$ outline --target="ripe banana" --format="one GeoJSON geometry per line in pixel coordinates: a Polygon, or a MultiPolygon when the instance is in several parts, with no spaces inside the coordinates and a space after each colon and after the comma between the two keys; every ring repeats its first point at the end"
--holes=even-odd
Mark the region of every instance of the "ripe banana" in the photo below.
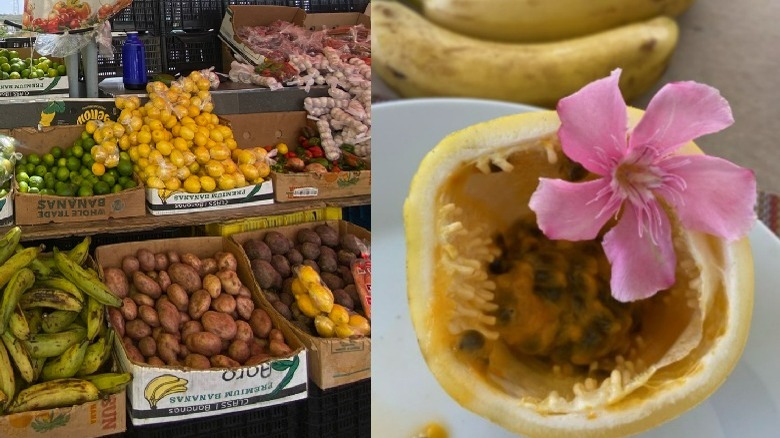
{"type": "Polygon", "coordinates": [[[14,375],[14,371],[9,354],[3,342],[0,342],[0,390],[6,397],[6,402],[0,402],[0,413],[3,413],[5,407],[10,400],[12,400],[16,392],[16,384],[14,375]]]}
{"type": "Polygon", "coordinates": [[[483,41],[457,34],[429,22],[409,8],[395,2],[378,2],[372,10],[372,46],[373,66],[390,87],[406,97],[437,96],[463,96],[512,101],[551,107],[560,99],[578,90],[587,83],[606,76],[615,68],[622,67],[621,88],[627,100],[638,96],[655,83],[664,70],[677,42],[678,30],[676,23],[670,18],[660,17],[583,37],[551,43],[513,44],[483,41]]]}
{"type": "Polygon", "coordinates": [[[83,379],[88,380],[96,386],[103,396],[120,392],[129,384],[132,379],[132,374],[126,372],[124,373],[111,373],[95,374],[83,377],[83,379]]]}
{"type": "Polygon", "coordinates": [[[91,236],[86,236],[83,240],[68,252],[68,257],[72,260],[80,265],[84,264],[89,254],[89,250],[91,242],[91,236]]]}
{"type": "Polygon", "coordinates": [[[0,337],[8,352],[8,353],[15,364],[22,378],[28,383],[32,383],[35,379],[35,371],[30,357],[26,349],[22,346],[20,341],[13,337],[10,332],[6,331],[0,337]]]}
{"type": "Polygon", "coordinates": [[[86,314],[87,338],[91,341],[97,336],[101,328],[104,324],[105,309],[102,303],[98,302],[94,297],[88,295],[86,304],[84,311],[86,314]]]}
{"type": "Polygon", "coordinates": [[[64,310],[56,310],[50,313],[46,314],[42,318],[41,328],[44,333],[56,333],[65,329],[75,321],[80,312],[64,310]]]}
{"type": "Polygon", "coordinates": [[[40,377],[42,381],[47,381],[72,377],[77,373],[83,362],[89,343],[85,338],[85,340],[68,348],[58,357],[48,359],[45,363],[40,377]]]}
{"type": "Polygon", "coordinates": [[[0,266],[0,288],[8,284],[13,275],[23,268],[30,264],[39,255],[41,248],[39,247],[30,247],[32,248],[27,248],[13,255],[0,266]]]}
{"type": "Polygon", "coordinates": [[[19,392],[19,393],[7,410],[11,413],[70,406],[96,400],[99,398],[99,392],[96,386],[90,382],[82,379],[68,378],[39,383],[31,386],[19,392]]]}
{"type": "MultiPolygon", "coordinates": [[[[22,294],[31,287],[35,279],[34,274],[30,269],[24,268],[16,270],[12,275],[7,283],[0,305],[0,333],[5,332],[12,313],[14,312],[17,306],[21,301],[22,294]]],[[[1,269],[7,265],[2,265],[1,269]]]]}
{"type": "Polygon", "coordinates": [[[0,264],[4,263],[14,253],[20,240],[21,236],[21,227],[15,226],[8,231],[0,240],[0,264]]]}
{"type": "Polygon", "coordinates": [[[62,277],[56,276],[45,278],[45,279],[36,278],[36,282],[34,287],[58,289],[69,293],[75,297],[81,302],[85,301],[84,293],[72,282],[62,277]]]}
{"type": "Polygon", "coordinates": [[[86,339],[86,328],[75,325],[71,325],[67,330],[56,333],[40,333],[32,335],[26,340],[21,341],[21,342],[32,358],[46,358],[58,356],[71,346],[77,344],[86,339]]]}
{"type": "Polygon", "coordinates": [[[91,274],[77,263],[71,259],[65,253],[58,251],[55,247],[54,252],[55,265],[65,277],[76,285],[85,293],[91,296],[101,303],[107,305],[115,307],[120,307],[122,302],[119,298],[112,294],[105,284],[96,277],[91,274]]]}
{"type": "Polygon", "coordinates": [[[424,15],[433,22],[453,31],[474,37],[491,40],[511,42],[540,42],[566,39],[603,31],[612,28],[662,15],[673,17],[679,15],[689,7],[693,0],[548,0],[544,1],[530,0],[493,0],[489,3],[472,0],[421,0],[424,15]]]}
{"type": "Polygon", "coordinates": [[[98,340],[88,346],[84,359],[76,375],[85,377],[98,371],[103,364],[111,355],[114,336],[114,332],[110,330],[106,332],[106,336],[99,337],[98,340]]]}
{"type": "Polygon", "coordinates": [[[149,403],[151,408],[155,409],[159,400],[166,396],[174,393],[185,392],[188,380],[169,374],[163,374],[151,380],[147,385],[144,391],[144,396],[149,403]]]}
{"type": "Polygon", "coordinates": [[[30,332],[30,334],[34,334],[39,333],[42,327],[43,308],[32,308],[24,311],[27,321],[30,332]]]}
{"type": "MultiPolygon", "coordinates": [[[[81,310],[84,303],[78,300],[72,295],[66,292],[60,290],[54,289],[37,288],[26,291],[19,300],[19,303],[23,309],[28,309],[36,307],[48,308],[67,311],[73,311],[78,313],[81,310]]],[[[30,281],[30,285],[34,284],[30,281]]]]}
{"type": "Polygon", "coordinates": [[[30,327],[26,317],[18,303],[14,311],[11,315],[9,321],[9,325],[8,329],[13,336],[18,339],[27,339],[30,334],[30,327]]]}

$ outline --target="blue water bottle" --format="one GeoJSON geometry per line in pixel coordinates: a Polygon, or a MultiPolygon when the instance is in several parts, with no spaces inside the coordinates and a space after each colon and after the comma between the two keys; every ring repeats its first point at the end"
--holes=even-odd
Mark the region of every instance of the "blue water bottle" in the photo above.
{"type": "Polygon", "coordinates": [[[147,83],[147,71],[145,57],[145,49],[143,43],[139,38],[137,32],[127,32],[127,37],[122,48],[123,76],[123,81],[125,89],[137,90],[141,90],[145,88],[147,83]]]}

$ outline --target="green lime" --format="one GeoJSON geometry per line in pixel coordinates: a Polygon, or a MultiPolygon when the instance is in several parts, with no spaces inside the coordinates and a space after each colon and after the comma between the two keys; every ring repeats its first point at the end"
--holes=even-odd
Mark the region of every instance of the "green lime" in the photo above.
{"type": "Polygon", "coordinates": [[[21,77],[19,73],[17,72],[11,72],[9,75],[9,79],[21,79],[21,77]]]}
{"type": "Polygon", "coordinates": [[[33,194],[38,194],[40,193],[40,189],[37,187],[29,187],[28,192],[28,193],[33,194]]]}
{"type": "Polygon", "coordinates": [[[110,187],[116,184],[116,178],[110,173],[106,172],[101,178],[103,182],[107,183],[110,187]]]}
{"type": "Polygon", "coordinates": [[[74,144],[72,151],[73,157],[80,158],[84,155],[84,149],[81,144],[77,145],[74,144]]]}
{"type": "Polygon", "coordinates": [[[0,65],[8,63],[9,61],[8,57],[4,55],[0,55],[0,65]]]}
{"type": "Polygon", "coordinates": [[[95,194],[98,195],[104,195],[109,193],[111,189],[109,185],[106,182],[102,181],[98,181],[98,182],[94,184],[93,189],[95,194]]]}
{"type": "Polygon", "coordinates": [[[37,175],[42,177],[44,175],[48,172],[48,168],[44,165],[40,164],[35,167],[33,174],[37,175]]]}
{"type": "Polygon", "coordinates": [[[86,153],[82,155],[81,160],[82,164],[86,167],[90,169],[91,169],[92,164],[94,163],[94,159],[91,154],[86,153]]]}
{"type": "Polygon", "coordinates": [[[118,178],[117,183],[122,185],[124,186],[131,178],[132,177],[126,176],[120,176],[122,177],[118,178]]]}
{"type": "MultiPolygon", "coordinates": [[[[82,146],[83,144],[84,135],[86,134],[86,131],[83,131],[81,135],[81,137],[74,141],[73,145],[72,145],[73,147],[78,146],[82,146]]],[[[71,151],[72,153],[72,150],[71,151]]]]}
{"type": "Polygon", "coordinates": [[[88,138],[83,139],[83,143],[82,145],[85,151],[90,151],[92,147],[96,144],[94,140],[91,136],[86,137],[88,138]]]}
{"type": "Polygon", "coordinates": [[[30,69],[23,69],[20,73],[21,77],[26,79],[30,77],[30,73],[31,73],[30,69]]]}
{"type": "Polygon", "coordinates": [[[110,174],[115,180],[119,178],[121,176],[117,170],[116,168],[111,168],[106,171],[106,174],[110,174]]]}
{"type": "Polygon", "coordinates": [[[59,196],[74,196],[76,191],[75,186],[74,186],[70,184],[64,184],[55,190],[55,194],[59,196]]]}
{"type": "MultiPolygon", "coordinates": [[[[80,138],[80,139],[76,141],[80,144],[82,144],[83,140],[85,140],[91,136],[87,131],[82,131],[80,138]]],[[[74,144],[75,146],[75,143],[74,144]]]]}
{"type": "Polygon", "coordinates": [[[55,161],[55,157],[50,153],[46,153],[42,158],[43,163],[48,167],[50,168],[54,166],[55,161]]]}
{"type": "Polygon", "coordinates": [[[67,158],[63,157],[61,157],[57,159],[57,166],[60,167],[66,167],[67,165],[67,158]]]}
{"type": "Polygon", "coordinates": [[[58,75],[62,76],[66,75],[66,69],[65,65],[58,65],[56,68],[58,75]]]}
{"type": "Polygon", "coordinates": [[[20,182],[25,182],[29,181],[29,176],[27,172],[23,171],[17,171],[16,176],[17,181],[20,182]]]}
{"type": "Polygon", "coordinates": [[[35,164],[31,163],[28,162],[25,167],[26,171],[26,173],[31,174],[33,174],[35,170],[35,164]]]}
{"type": "Polygon", "coordinates": [[[112,193],[117,193],[122,191],[123,190],[123,186],[119,184],[115,184],[112,188],[112,193]]]}
{"type": "Polygon", "coordinates": [[[1,72],[0,72],[2,76],[0,76],[2,79],[3,80],[9,80],[10,78],[10,76],[8,72],[3,71],[1,72]]]}
{"type": "Polygon", "coordinates": [[[63,152],[61,147],[57,146],[56,146],[52,148],[50,152],[56,159],[59,159],[61,157],[62,157],[63,152]]]}
{"type": "Polygon", "coordinates": [[[42,76],[40,76],[35,72],[31,72],[28,76],[29,79],[38,79],[38,78],[42,76]]]}
{"type": "Polygon", "coordinates": [[[85,178],[78,174],[74,175],[71,172],[70,178],[70,182],[76,185],[80,185],[83,183],[84,179],[85,178]]]}
{"type": "Polygon", "coordinates": [[[76,156],[70,156],[67,160],[67,168],[72,171],[75,171],[80,169],[82,165],[80,159],[75,157],[76,156]]]}
{"type": "Polygon", "coordinates": [[[64,151],[64,157],[69,158],[72,156],[72,147],[67,147],[64,151]]]}
{"type": "Polygon", "coordinates": [[[94,192],[93,193],[93,188],[91,185],[87,184],[82,184],[79,188],[78,192],[78,196],[83,197],[93,196],[94,192]]]}
{"type": "Polygon", "coordinates": [[[47,71],[47,77],[52,78],[59,76],[57,70],[53,68],[49,68],[47,71]]]}
{"type": "Polygon", "coordinates": [[[27,193],[29,190],[29,186],[27,182],[21,182],[18,184],[20,192],[27,193]]]}
{"type": "Polygon", "coordinates": [[[21,159],[17,161],[17,166],[20,165],[26,165],[28,161],[27,157],[23,155],[21,159]]]}
{"type": "Polygon", "coordinates": [[[53,174],[50,173],[46,173],[48,174],[44,177],[44,182],[45,188],[53,190],[57,181],[53,174]],[[48,179],[47,176],[51,176],[48,179]]]}
{"type": "Polygon", "coordinates": [[[130,157],[128,152],[124,151],[121,151],[120,154],[120,160],[131,161],[130,157]]]}
{"type": "Polygon", "coordinates": [[[129,189],[133,188],[137,186],[137,184],[134,180],[130,179],[125,183],[123,185],[124,189],[129,189]]]}
{"type": "Polygon", "coordinates": [[[122,176],[131,176],[133,172],[133,167],[132,163],[128,160],[120,159],[117,168],[118,173],[122,176]]]}
{"type": "Polygon", "coordinates": [[[0,189],[0,198],[3,198],[7,196],[8,194],[8,190],[4,188],[0,189]]]}
{"type": "Polygon", "coordinates": [[[91,175],[93,175],[90,166],[84,166],[86,167],[82,167],[80,171],[80,176],[84,177],[82,178],[87,178],[91,175]]]}
{"type": "Polygon", "coordinates": [[[37,78],[43,78],[45,75],[45,71],[42,69],[38,68],[34,70],[37,78]]]}
{"type": "Polygon", "coordinates": [[[68,168],[66,167],[59,167],[57,170],[56,175],[56,179],[60,181],[67,181],[70,177],[70,172],[68,168]]]}
{"type": "Polygon", "coordinates": [[[39,155],[35,153],[31,153],[27,158],[28,163],[32,163],[32,164],[36,165],[40,164],[41,160],[40,156],[39,155]]]}
{"type": "Polygon", "coordinates": [[[13,50],[8,52],[8,58],[11,59],[18,59],[19,57],[19,55],[17,51],[13,50]]]}
{"type": "Polygon", "coordinates": [[[21,71],[24,70],[23,65],[19,63],[12,63],[10,67],[11,73],[18,73],[20,77],[20,75],[21,71]]]}
{"type": "Polygon", "coordinates": [[[54,195],[55,193],[53,189],[47,187],[47,188],[42,189],[40,192],[41,195],[54,195]]]}
{"type": "Polygon", "coordinates": [[[7,62],[0,64],[0,70],[4,72],[11,72],[11,65],[7,62]]]}
{"type": "Polygon", "coordinates": [[[44,186],[44,180],[42,176],[35,175],[31,177],[30,176],[28,185],[32,188],[32,187],[41,188],[44,186]]]}

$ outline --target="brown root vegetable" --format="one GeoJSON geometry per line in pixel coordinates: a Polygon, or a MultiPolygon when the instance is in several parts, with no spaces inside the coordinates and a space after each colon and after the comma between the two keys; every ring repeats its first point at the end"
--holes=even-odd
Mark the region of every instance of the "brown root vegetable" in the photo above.
{"type": "Polygon", "coordinates": [[[272,356],[268,354],[264,353],[259,353],[261,354],[253,355],[244,362],[244,366],[253,366],[258,365],[272,358],[272,356]]]}
{"type": "Polygon", "coordinates": [[[123,299],[122,305],[119,309],[123,317],[127,321],[131,321],[137,318],[138,306],[131,298],[128,297],[123,299]]]}
{"type": "Polygon", "coordinates": [[[221,354],[210,357],[210,362],[212,367],[219,368],[233,368],[241,366],[241,364],[229,357],[221,354]]]}
{"type": "Polygon", "coordinates": [[[162,360],[162,359],[157,356],[152,356],[148,358],[147,357],[146,363],[151,366],[159,367],[168,365],[162,360]]]}
{"type": "Polygon", "coordinates": [[[283,281],[283,285],[281,291],[281,293],[287,293],[292,294],[292,286],[293,282],[295,279],[295,277],[288,277],[283,281]]]}
{"type": "Polygon", "coordinates": [[[187,312],[183,311],[179,311],[180,318],[179,323],[180,325],[185,323],[191,320],[191,318],[187,312]]]}
{"type": "Polygon", "coordinates": [[[180,262],[180,256],[178,252],[173,250],[169,250],[166,254],[168,259],[169,264],[171,263],[175,263],[180,262]]]}
{"type": "Polygon", "coordinates": [[[290,264],[286,256],[277,254],[272,257],[271,264],[274,268],[281,276],[282,278],[286,278],[290,277],[291,273],[291,269],[290,264]]]}
{"type": "Polygon", "coordinates": [[[339,238],[338,231],[331,227],[326,224],[320,224],[315,227],[314,230],[319,236],[323,245],[333,248],[339,244],[339,238]]]}
{"type": "Polygon", "coordinates": [[[159,271],[158,276],[156,280],[160,287],[162,291],[167,291],[168,287],[172,284],[172,280],[171,279],[166,271],[159,271]]]}
{"type": "Polygon", "coordinates": [[[321,245],[317,245],[311,242],[305,242],[300,244],[298,248],[301,254],[304,259],[315,260],[319,257],[320,253],[320,249],[321,245]]]}
{"type": "Polygon", "coordinates": [[[249,323],[255,336],[262,338],[267,338],[273,326],[270,316],[263,309],[255,308],[251,314],[249,321],[249,323]]]}
{"type": "Polygon", "coordinates": [[[343,290],[349,295],[353,302],[358,306],[360,302],[360,298],[355,285],[353,284],[349,284],[351,285],[345,286],[343,290]]]}
{"type": "Polygon", "coordinates": [[[248,297],[239,296],[235,298],[235,310],[240,317],[245,320],[249,320],[253,311],[255,307],[252,299],[248,297]]]}
{"type": "Polygon", "coordinates": [[[251,355],[253,356],[258,354],[267,353],[268,341],[267,339],[262,339],[254,337],[249,341],[250,351],[251,355]]]}
{"type": "Polygon", "coordinates": [[[180,255],[180,263],[188,265],[194,269],[195,271],[199,273],[201,269],[201,259],[193,253],[185,253],[180,255]]]}
{"type": "Polygon", "coordinates": [[[236,333],[235,340],[242,340],[248,342],[252,340],[254,336],[252,329],[248,322],[241,320],[235,322],[237,328],[236,333]]]}
{"type": "Polygon", "coordinates": [[[337,289],[341,289],[344,287],[344,283],[342,279],[337,275],[333,273],[329,272],[321,272],[320,276],[322,280],[326,285],[329,289],[333,290],[337,289]]]}
{"type": "Polygon", "coordinates": [[[305,162],[301,158],[295,157],[291,157],[293,158],[288,158],[285,164],[285,169],[292,172],[303,172],[305,166],[305,162]]]}
{"type": "Polygon", "coordinates": [[[289,306],[280,300],[273,303],[272,304],[275,310],[277,310],[285,319],[290,320],[292,319],[292,315],[289,306]]]}
{"type": "Polygon", "coordinates": [[[138,307],[138,315],[141,320],[145,322],[148,326],[152,328],[159,327],[161,324],[157,313],[155,309],[150,306],[144,305],[138,307]]]}
{"type": "Polygon", "coordinates": [[[166,294],[170,302],[174,304],[179,311],[187,311],[189,303],[189,296],[182,286],[176,283],[172,283],[166,290],[166,294]]]}
{"type": "Polygon", "coordinates": [[[286,255],[288,262],[290,266],[295,266],[301,264],[305,258],[303,256],[297,248],[292,248],[286,255]]]}
{"type": "Polygon", "coordinates": [[[292,292],[285,292],[281,294],[280,295],[280,301],[289,307],[295,300],[294,296],[292,292]]]}
{"type": "Polygon", "coordinates": [[[150,326],[145,322],[139,318],[130,321],[126,321],[125,328],[126,336],[136,341],[148,336],[152,335],[152,330],[150,326]]]}
{"type": "Polygon", "coordinates": [[[279,300],[279,295],[277,292],[268,290],[269,291],[264,291],[267,300],[271,303],[272,303],[279,300]]]}
{"type": "Polygon", "coordinates": [[[139,262],[139,269],[144,272],[154,271],[156,267],[155,255],[149,249],[141,248],[136,252],[136,256],[139,262]]]}
{"type": "Polygon", "coordinates": [[[276,339],[270,341],[268,350],[270,354],[276,357],[285,357],[291,355],[293,351],[284,341],[280,341],[276,339]]]}
{"type": "Polygon", "coordinates": [[[161,300],[163,299],[157,301],[156,307],[161,327],[168,333],[175,334],[179,334],[179,327],[181,320],[179,312],[175,305],[168,300],[161,300]]]}
{"type": "Polygon", "coordinates": [[[156,355],[157,349],[157,345],[155,340],[150,336],[142,338],[138,342],[138,348],[141,353],[147,358],[156,355]]]}
{"type": "Polygon", "coordinates": [[[269,332],[268,339],[270,341],[276,340],[280,342],[285,342],[284,336],[280,329],[274,328],[269,332]]]}
{"type": "Polygon", "coordinates": [[[360,256],[363,252],[363,250],[367,245],[359,238],[355,235],[351,233],[346,233],[340,237],[339,241],[341,249],[348,251],[352,253],[356,256],[360,256]]]}
{"type": "Polygon", "coordinates": [[[178,357],[180,349],[180,344],[177,338],[169,333],[162,332],[156,339],[158,355],[167,365],[174,365],[178,363],[178,357]]]}
{"type": "Polygon", "coordinates": [[[140,262],[135,256],[129,255],[122,258],[122,266],[121,268],[127,277],[131,277],[133,273],[140,269],[140,262]]]}
{"type": "Polygon", "coordinates": [[[109,319],[112,326],[117,333],[119,337],[124,337],[126,332],[125,329],[125,319],[121,312],[119,308],[113,307],[108,307],[109,319]]]}
{"type": "Polygon", "coordinates": [[[333,273],[337,272],[338,267],[337,257],[335,251],[331,248],[326,246],[322,246],[320,255],[317,259],[317,262],[322,272],[333,273]]]}
{"type": "Polygon", "coordinates": [[[203,289],[207,290],[212,299],[216,298],[220,295],[222,291],[222,287],[221,280],[216,275],[212,274],[208,274],[203,277],[202,284],[203,289]]]}
{"type": "Polygon", "coordinates": [[[155,299],[159,298],[162,292],[162,290],[157,282],[146,274],[140,271],[136,271],[133,275],[133,284],[136,290],[141,293],[155,299]]]}
{"type": "Polygon", "coordinates": [[[235,320],[230,315],[223,313],[209,310],[205,312],[201,318],[201,323],[206,331],[213,333],[219,336],[221,339],[230,340],[234,339],[237,329],[235,320]]]}
{"type": "Polygon", "coordinates": [[[167,270],[169,264],[169,260],[167,254],[165,253],[156,253],[155,255],[154,253],[155,261],[155,270],[159,271],[163,271],[167,270]]]}
{"type": "Polygon", "coordinates": [[[209,357],[219,354],[222,349],[222,339],[215,334],[207,331],[202,331],[188,335],[185,339],[185,344],[190,352],[191,353],[197,353],[209,357]]]}
{"type": "Polygon", "coordinates": [[[350,310],[354,310],[354,302],[349,294],[343,289],[336,289],[332,291],[334,298],[334,303],[338,304],[350,310]]]}
{"type": "Polygon", "coordinates": [[[185,263],[172,263],[169,267],[167,272],[173,282],[182,286],[188,293],[192,293],[202,288],[202,282],[199,271],[190,265],[185,263]]]}
{"type": "Polygon", "coordinates": [[[188,308],[188,313],[193,320],[197,320],[201,318],[204,313],[210,308],[212,298],[208,291],[201,289],[194,292],[190,298],[188,308]]]}
{"type": "Polygon", "coordinates": [[[216,311],[228,314],[236,310],[236,300],[233,296],[226,294],[222,294],[215,299],[212,299],[211,303],[210,308],[216,311]]]}
{"type": "Polygon", "coordinates": [[[358,257],[355,254],[349,251],[344,249],[340,249],[337,253],[337,261],[340,266],[351,267],[352,262],[358,257]]]}
{"type": "Polygon", "coordinates": [[[351,266],[342,266],[344,265],[338,267],[338,274],[343,281],[345,287],[350,284],[354,284],[354,278],[351,270],[351,266]]]}
{"type": "Polygon", "coordinates": [[[250,262],[252,271],[259,286],[263,290],[271,288],[275,281],[275,277],[279,275],[279,274],[268,261],[257,259],[250,262]]]}
{"type": "Polygon", "coordinates": [[[139,292],[131,292],[129,296],[138,306],[143,305],[147,305],[154,306],[155,301],[154,298],[139,292]]]}
{"type": "Polygon", "coordinates": [[[216,273],[219,269],[217,261],[213,258],[205,258],[201,260],[201,267],[199,272],[202,277],[206,275],[216,273]]]}
{"type": "Polygon", "coordinates": [[[190,368],[202,370],[209,369],[211,366],[210,360],[205,356],[201,354],[195,353],[189,353],[184,360],[184,366],[190,368]]]}
{"type": "Polygon", "coordinates": [[[222,291],[228,294],[233,295],[238,295],[239,290],[242,285],[241,281],[238,276],[235,270],[221,270],[216,273],[217,278],[220,280],[222,291]]]}
{"type": "Polygon", "coordinates": [[[127,275],[125,275],[124,271],[118,268],[106,268],[103,270],[104,278],[104,282],[110,291],[116,296],[120,298],[125,298],[129,293],[129,289],[130,287],[127,275]]]}
{"type": "Polygon", "coordinates": [[[237,271],[237,259],[232,253],[228,252],[218,252],[213,256],[216,260],[218,270],[222,270],[237,271]]]}
{"type": "Polygon", "coordinates": [[[258,238],[254,239],[251,239],[245,242],[243,246],[245,252],[250,260],[256,260],[254,259],[264,260],[270,262],[271,258],[273,254],[268,246],[263,240],[258,238]]]}
{"type": "Polygon", "coordinates": [[[228,356],[239,363],[245,362],[250,356],[250,349],[248,344],[246,341],[238,340],[233,340],[233,341],[228,348],[227,352],[228,356]]]}
{"type": "Polygon", "coordinates": [[[164,333],[164,329],[163,328],[158,326],[159,327],[156,327],[152,328],[152,334],[151,336],[155,339],[157,339],[161,333],[164,333]]]}
{"type": "Polygon", "coordinates": [[[252,297],[252,293],[249,289],[249,288],[242,284],[242,285],[239,289],[238,295],[241,296],[250,298],[252,297]]]}
{"type": "Polygon", "coordinates": [[[197,333],[203,331],[202,325],[199,321],[195,320],[191,320],[182,324],[180,332],[182,339],[186,339],[190,334],[197,333]]]}
{"type": "Polygon", "coordinates": [[[267,231],[264,237],[264,241],[268,246],[273,254],[279,254],[283,255],[287,253],[293,245],[291,241],[284,235],[277,231],[267,231]]]}
{"type": "Polygon", "coordinates": [[[182,360],[184,360],[190,353],[188,349],[184,343],[180,340],[178,357],[182,360]]]}
{"type": "Polygon", "coordinates": [[[132,362],[142,364],[146,362],[144,357],[131,338],[125,336],[122,341],[125,352],[128,358],[132,362]]]}
{"type": "Polygon", "coordinates": [[[326,167],[319,163],[308,163],[304,168],[304,172],[311,173],[321,174],[325,174],[328,173],[328,169],[326,167]]]}
{"type": "Polygon", "coordinates": [[[296,235],[296,239],[299,244],[304,244],[302,243],[309,242],[314,244],[318,247],[322,245],[321,239],[317,233],[313,230],[308,228],[303,228],[298,231],[296,235]]]}

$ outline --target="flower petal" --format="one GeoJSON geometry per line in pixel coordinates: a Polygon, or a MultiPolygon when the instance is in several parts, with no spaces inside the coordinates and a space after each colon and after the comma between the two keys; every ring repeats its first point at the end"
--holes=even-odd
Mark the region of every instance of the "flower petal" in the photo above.
{"type": "Polygon", "coordinates": [[[649,231],[645,228],[640,238],[638,215],[632,204],[626,203],[622,216],[616,225],[604,237],[602,244],[612,267],[610,283],[613,297],[622,302],[628,302],[647,298],[659,291],[668,288],[674,284],[675,278],[676,257],[672,243],[670,222],[665,214],[660,215],[661,222],[656,236],[657,244],[653,243],[649,231]]]}
{"type": "Polygon", "coordinates": [[[731,125],[734,121],[729,104],[720,94],[718,90],[706,85],[688,81],[667,84],[652,98],[643,117],[634,129],[629,139],[629,148],[642,147],[651,147],[661,156],[672,152],[684,144],[701,136],[719,131],[731,125]]]}
{"type": "Polygon", "coordinates": [[[678,196],[670,195],[662,190],[657,192],[674,207],[676,213],[685,227],[719,236],[729,240],[737,239],[747,234],[757,218],[754,209],[758,192],[753,171],[736,165],[726,160],[716,157],[701,155],[672,156],[657,164],[667,172],[673,173],[684,180],[686,188],[678,196]]]}
{"type": "Polygon", "coordinates": [[[618,87],[621,69],[616,69],[610,76],[590,83],[575,93],[559,101],[557,111],[561,121],[561,126],[558,132],[564,153],[571,159],[583,165],[587,170],[603,176],[608,175],[611,168],[618,159],[624,154],[626,149],[627,117],[626,105],[618,87]]]}
{"type": "Polygon", "coordinates": [[[607,221],[616,213],[617,209],[610,211],[602,211],[609,201],[609,196],[598,197],[599,192],[609,188],[609,182],[604,178],[581,183],[573,183],[557,179],[540,178],[540,183],[530,200],[529,206],[536,213],[538,226],[548,238],[574,241],[594,239],[607,221]]]}

